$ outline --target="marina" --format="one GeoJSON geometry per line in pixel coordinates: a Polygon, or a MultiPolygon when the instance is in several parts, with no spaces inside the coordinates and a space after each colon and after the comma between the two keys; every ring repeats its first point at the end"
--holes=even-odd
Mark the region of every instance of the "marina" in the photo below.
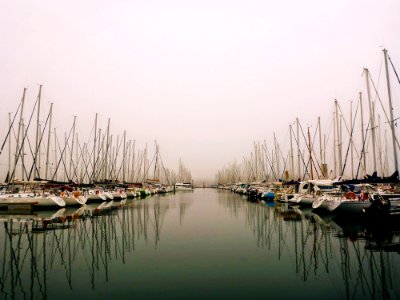
{"type": "Polygon", "coordinates": [[[0,300],[47,299],[218,299],[347,299],[400,299],[400,166],[399,162],[400,144],[400,1],[320,1],[316,0],[296,1],[225,0],[205,1],[94,1],[58,1],[0,0],[0,83],[0,300]]]}
{"type": "Polygon", "coordinates": [[[79,213],[79,209],[50,213],[41,212],[33,216],[2,215],[0,226],[0,241],[2,252],[0,263],[1,299],[41,298],[46,299],[81,297],[88,299],[107,299],[111,297],[144,299],[157,298],[161,293],[165,299],[203,299],[207,297],[237,299],[250,298],[297,299],[397,299],[400,295],[400,289],[396,283],[399,275],[400,227],[392,228],[317,214],[311,210],[278,203],[268,205],[247,201],[247,197],[223,190],[200,188],[191,193],[179,192],[173,194],[155,195],[145,199],[129,200],[117,207],[95,213],[95,206],[88,205],[79,213]],[[45,220],[49,222],[45,230],[41,225],[45,220]]]}

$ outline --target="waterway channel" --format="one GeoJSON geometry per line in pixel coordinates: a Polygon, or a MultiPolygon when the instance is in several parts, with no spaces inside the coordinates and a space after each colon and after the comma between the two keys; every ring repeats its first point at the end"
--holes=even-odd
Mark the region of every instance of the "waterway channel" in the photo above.
{"type": "Polygon", "coordinates": [[[319,216],[308,210],[288,207],[277,203],[267,205],[248,202],[245,197],[226,191],[211,189],[196,189],[195,191],[156,196],[140,200],[129,200],[126,205],[102,215],[81,217],[50,230],[35,230],[34,223],[25,221],[13,222],[3,220],[0,224],[0,299],[225,299],[400,299],[400,294],[400,247],[400,231],[393,228],[383,228],[363,224],[355,220],[341,220],[331,216],[319,216]]]}

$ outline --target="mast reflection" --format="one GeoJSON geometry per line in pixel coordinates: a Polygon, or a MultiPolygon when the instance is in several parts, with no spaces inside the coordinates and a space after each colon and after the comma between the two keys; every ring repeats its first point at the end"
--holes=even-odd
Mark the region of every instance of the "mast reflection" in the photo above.
{"type": "MultiPolygon", "coordinates": [[[[64,209],[57,212],[38,212],[34,215],[23,216],[9,215],[2,215],[1,221],[0,241],[2,248],[0,259],[0,299],[18,299],[49,298],[49,293],[54,293],[54,287],[50,287],[49,283],[55,274],[59,277],[60,272],[65,274],[65,283],[68,289],[72,290],[82,284],[82,279],[93,291],[106,282],[112,281],[112,266],[120,264],[126,264],[129,257],[133,255],[139,241],[146,244],[153,243],[156,248],[161,239],[162,226],[170,207],[169,201],[163,202],[162,197],[156,196],[150,199],[130,201],[113,209],[97,210],[97,206],[87,206],[80,210],[68,211],[64,209]]],[[[182,219],[189,204],[183,202],[179,212],[182,219]]]]}
{"type": "Polygon", "coordinates": [[[377,224],[367,224],[359,220],[344,220],[332,215],[317,215],[309,209],[301,209],[297,207],[291,207],[286,204],[276,204],[273,208],[262,204],[249,202],[244,198],[235,194],[226,193],[224,197],[219,198],[219,204],[227,208],[232,217],[237,218],[244,216],[246,227],[253,233],[258,247],[263,247],[278,260],[294,258],[292,265],[295,273],[305,282],[310,281],[331,280],[340,291],[341,297],[347,299],[370,298],[380,298],[384,299],[399,298],[400,294],[400,287],[395,283],[399,274],[397,268],[400,264],[400,230],[392,225],[388,226],[377,226],[377,224]]]}

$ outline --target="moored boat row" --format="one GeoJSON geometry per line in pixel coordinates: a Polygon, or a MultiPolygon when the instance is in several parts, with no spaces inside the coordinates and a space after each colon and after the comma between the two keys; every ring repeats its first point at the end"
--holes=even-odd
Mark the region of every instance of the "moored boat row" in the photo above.
{"type": "Polygon", "coordinates": [[[219,186],[220,189],[229,189],[233,192],[246,196],[249,201],[258,201],[264,203],[266,202],[277,201],[303,207],[310,207],[314,210],[324,213],[332,213],[350,216],[380,217],[393,216],[400,216],[400,186],[397,184],[367,184],[363,183],[359,184],[349,184],[338,180],[311,180],[300,182],[282,182],[267,184],[268,183],[234,184],[229,186],[219,186]]]}
{"type": "Polygon", "coordinates": [[[0,208],[8,208],[9,206],[28,205],[32,208],[44,208],[76,206],[80,206],[91,203],[113,201],[120,201],[131,198],[145,197],[151,195],[174,191],[172,187],[159,184],[152,184],[110,185],[101,185],[83,186],[72,184],[68,184],[56,185],[41,181],[39,182],[15,182],[11,185],[3,186],[0,196],[0,208]]]}

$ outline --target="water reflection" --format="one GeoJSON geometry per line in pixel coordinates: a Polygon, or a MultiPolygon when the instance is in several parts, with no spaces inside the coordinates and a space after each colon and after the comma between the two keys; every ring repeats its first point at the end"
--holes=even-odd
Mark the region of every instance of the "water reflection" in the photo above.
{"type": "Polygon", "coordinates": [[[238,299],[257,297],[318,299],[323,298],[335,299],[400,298],[400,287],[396,284],[400,274],[399,262],[400,229],[382,224],[365,224],[359,221],[338,219],[331,215],[316,215],[312,211],[278,204],[272,207],[250,202],[236,194],[211,190],[197,190],[193,192],[112,204],[100,211],[96,205],[79,210],[64,210],[39,213],[35,216],[1,216],[0,235],[0,299],[45,299],[81,297],[86,298],[153,299],[162,295],[166,298],[183,299],[227,298],[238,299]]]}
{"type": "Polygon", "coordinates": [[[52,298],[63,290],[64,283],[71,290],[90,287],[94,291],[111,280],[115,274],[111,271],[116,264],[126,264],[129,257],[133,255],[137,247],[152,243],[155,249],[160,241],[164,220],[172,206],[178,205],[181,222],[191,202],[184,199],[177,198],[173,201],[163,201],[162,197],[157,196],[146,200],[136,200],[128,202],[123,205],[119,204],[112,209],[99,211],[96,206],[88,206],[79,210],[68,211],[64,209],[57,211],[39,212],[34,215],[24,216],[3,215],[0,232],[0,243],[2,247],[0,259],[0,299],[17,299],[52,298]],[[55,282],[57,287],[52,286],[55,282]]]}
{"type": "Polygon", "coordinates": [[[341,298],[350,299],[371,298],[391,299],[400,297],[400,288],[397,284],[399,276],[400,255],[400,230],[393,225],[387,226],[376,224],[367,224],[359,220],[350,220],[340,219],[332,215],[316,215],[309,209],[301,209],[297,207],[291,207],[286,204],[277,204],[273,208],[261,204],[248,202],[243,197],[226,193],[224,197],[219,197],[219,204],[227,208],[230,214],[237,219],[242,213],[245,217],[245,223],[255,237],[257,246],[265,248],[275,259],[282,260],[294,259],[292,269],[303,282],[312,282],[323,286],[327,283],[333,289],[340,289],[341,298]]]}

